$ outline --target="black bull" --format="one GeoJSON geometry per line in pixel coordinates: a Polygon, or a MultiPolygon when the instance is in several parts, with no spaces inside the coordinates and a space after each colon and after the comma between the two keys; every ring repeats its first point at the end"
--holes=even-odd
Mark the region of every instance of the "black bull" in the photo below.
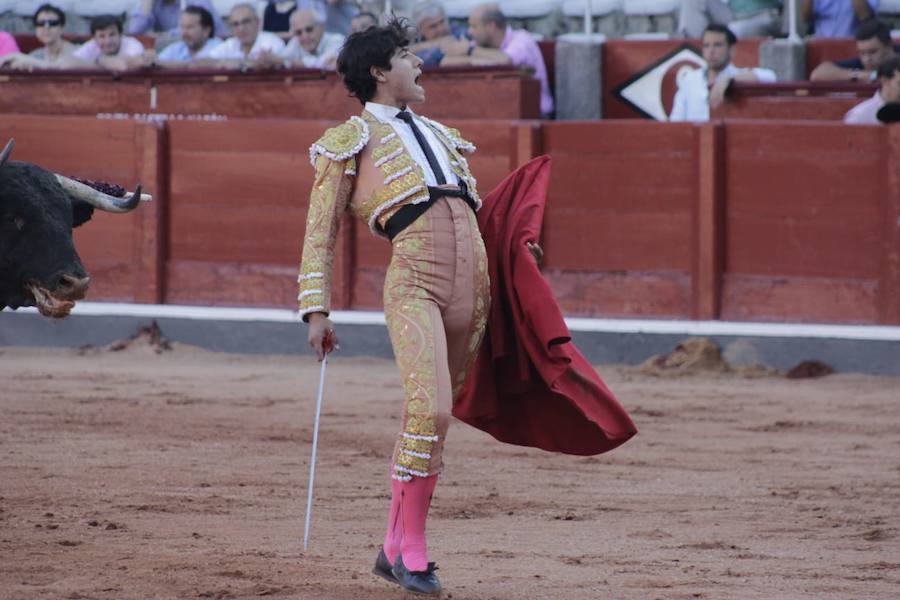
{"type": "Polygon", "coordinates": [[[140,187],[121,198],[116,198],[32,164],[8,160],[14,144],[11,140],[0,155],[0,309],[7,307],[14,309],[24,306],[36,306],[44,316],[61,318],[68,315],[76,301],[84,297],[88,288],[89,278],[74,247],[71,230],[88,221],[96,209],[112,212],[126,212],[135,208],[141,199],[140,187]]]}

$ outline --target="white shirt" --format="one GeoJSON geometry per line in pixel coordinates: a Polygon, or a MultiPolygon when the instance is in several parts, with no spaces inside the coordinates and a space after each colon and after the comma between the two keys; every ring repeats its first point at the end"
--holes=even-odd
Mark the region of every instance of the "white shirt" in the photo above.
{"type": "MultiPolygon", "coordinates": [[[[372,102],[366,102],[365,109],[381,122],[391,125],[416,163],[422,167],[427,185],[432,186],[438,186],[437,180],[426,157],[409,125],[395,116],[401,111],[393,106],[384,105],[372,102]]],[[[450,161],[446,148],[428,126],[422,122],[412,110],[408,108],[406,110],[412,114],[417,127],[426,139],[442,170],[447,184],[458,184],[459,180],[451,168],[450,161]]]]}
{"type": "MultiPolygon", "coordinates": [[[[678,80],[678,89],[675,96],[672,112],[669,121],[688,121],[701,122],[708,121],[710,117],[709,98],[710,89],[707,84],[708,67],[691,70],[678,80]]],[[[716,81],[725,78],[732,78],[742,72],[752,71],[758,82],[776,82],[776,74],[772,70],[762,68],[742,69],[736,67],[731,63],[717,75],[716,81]]]]}
{"type": "Polygon", "coordinates": [[[310,68],[326,68],[326,62],[331,58],[337,56],[343,45],[345,40],[344,36],[338,33],[334,33],[324,32],[319,44],[314,53],[307,52],[300,44],[299,39],[295,36],[291,38],[284,50],[282,55],[286,60],[297,61],[310,68]]]}
{"type": "Polygon", "coordinates": [[[241,49],[241,42],[235,37],[229,38],[210,51],[209,57],[218,60],[241,60],[246,58],[253,59],[257,58],[260,53],[265,52],[269,52],[276,55],[280,55],[284,48],[284,42],[274,33],[263,31],[259,31],[256,39],[248,54],[246,56],[241,49]]]}
{"type": "MultiPolygon", "coordinates": [[[[118,53],[114,56],[121,57],[128,57],[141,56],[145,50],[143,44],[136,38],[129,36],[122,36],[118,53]]],[[[103,54],[97,42],[91,39],[73,52],[72,56],[84,60],[95,61],[103,54]]]]}
{"type": "Polygon", "coordinates": [[[846,113],[843,120],[847,124],[885,125],[877,119],[877,111],[886,104],[879,91],[876,91],[875,95],[871,98],[855,106],[846,113]]]}

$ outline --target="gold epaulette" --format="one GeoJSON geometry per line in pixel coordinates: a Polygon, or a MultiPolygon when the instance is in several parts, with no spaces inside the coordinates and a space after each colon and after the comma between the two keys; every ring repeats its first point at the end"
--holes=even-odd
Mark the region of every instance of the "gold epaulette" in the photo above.
{"type": "Polygon", "coordinates": [[[369,139],[369,126],[363,119],[357,116],[353,116],[345,122],[335,127],[328,129],[323,136],[310,147],[310,160],[314,167],[317,155],[321,155],[336,161],[346,161],[362,151],[369,139]]]}

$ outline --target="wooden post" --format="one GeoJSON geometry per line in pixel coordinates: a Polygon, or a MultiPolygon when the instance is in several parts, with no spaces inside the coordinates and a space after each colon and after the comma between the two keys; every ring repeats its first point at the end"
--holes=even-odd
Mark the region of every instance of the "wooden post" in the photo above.
{"type": "Polygon", "coordinates": [[[885,167],[885,192],[882,196],[882,244],[878,299],[878,321],[883,324],[900,325],[900,125],[891,125],[886,128],[885,156],[883,160],[885,167]]]}
{"type": "Polygon", "coordinates": [[[135,302],[155,304],[163,302],[165,297],[165,264],[167,259],[168,185],[169,180],[168,157],[168,140],[167,129],[163,123],[152,122],[135,125],[135,171],[138,181],[143,187],[143,192],[151,194],[154,199],[150,202],[142,202],[135,210],[132,216],[136,223],[133,252],[133,296],[135,302]]]}
{"type": "Polygon", "coordinates": [[[698,163],[698,194],[694,218],[692,286],[692,318],[702,320],[719,319],[721,302],[721,281],[724,264],[725,144],[725,125],[721,122],[711,122],[699,126],[698,163]]]}

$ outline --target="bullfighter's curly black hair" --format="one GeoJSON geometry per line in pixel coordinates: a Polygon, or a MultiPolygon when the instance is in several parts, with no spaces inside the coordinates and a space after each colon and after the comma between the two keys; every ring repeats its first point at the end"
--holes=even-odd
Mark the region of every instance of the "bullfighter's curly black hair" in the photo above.
{"type": "Polygon", "coordinates": [[[372,66],[387,70],[391,69],[391,59],[398,49],[408,47],[410,43],[409,25],[405,19],[393,17],[385,26],[371,27],[364,31],[354,33],[347,38],[337,60],[337,68],[350,95],[357,98],[363,105],[374,97],[376,90],[376,81],[371,72],[372,66]]]}

